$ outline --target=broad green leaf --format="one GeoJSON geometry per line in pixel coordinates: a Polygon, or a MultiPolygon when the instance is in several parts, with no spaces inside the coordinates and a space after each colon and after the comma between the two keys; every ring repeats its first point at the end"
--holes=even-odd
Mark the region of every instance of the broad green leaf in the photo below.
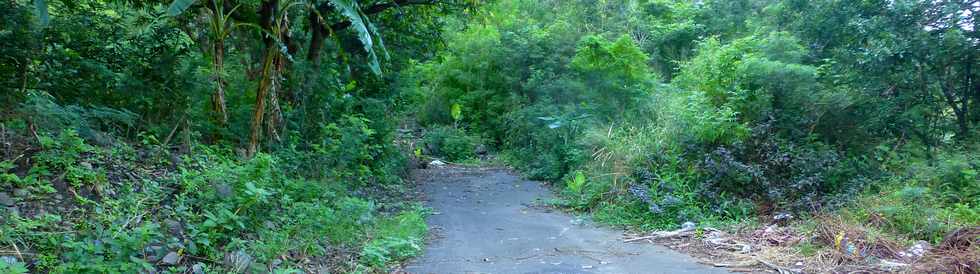
{"type": "Polygon", "coordinates": [[[575,193],[581,193],[586,182],[585,174],[581,171],[576,171],[574,178],[568,181],[567,185],[568,189],[575,193]]]}
{"type": "MultiPolygon", "coordinates": [[[[377,46],[382,52],[385,60],[391,59],[390,58],[390,56],[383,41],[381,33],[375,26],[374,24],[369,21],[366,21],[368,28],[372,33],[374,38],[377,42],[377,46]]],[[[362,16],[366,19],[368,17],[365,15],[362,16]]]]}
{"type": "Polygon", "coordinates": [[[355,0],[330,0],[330,4],[339,10],[341,15],[345,17],[351,22],[351,26],[357,34],[359,40],[362,44],[367,54],[369,64],[368,64],[373,73],[380,75],[381,71],[380,64],[377,56],[374,50],[374,39],[368,26],[370,23],[360,10],[360,9],[355,0]]]}
{"type": "Polygon", "coordinates": [[[168,9],[168,14],[171,16],[176,16],[181,14],[185,11],[193,4],[194,4],[195,0],[174,0],[170,5],[168,9]]]}
{"type": "Polygon", "coordinates": [[[452,118],[456,121],[458,121],[462,119],[462,112],[461,105],[457,103],[454,103],[451,107],[451,114],[452,118]]]}

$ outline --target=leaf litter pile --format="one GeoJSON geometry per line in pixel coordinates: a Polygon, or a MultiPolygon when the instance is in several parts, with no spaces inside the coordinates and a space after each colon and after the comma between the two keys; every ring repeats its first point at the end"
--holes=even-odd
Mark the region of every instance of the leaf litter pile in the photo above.
{"type": "Polygon", "coordinates": [[[908,246],[903,246],[893,241],[872,235],[861,227],[846,224],[837,217],[818,217],[819,222],[812,236],[805,235],[793,226],[785,226],[775,223],[757,228],[740,227],[725,231],[708,227],[698,228],[691,223],[685,224],[681,229],[670,231],[658,231],[643,235],[626,235],[624,242],[659,244],[701,258],[700,263],[725,268],[733,272],[790,274],[797,273],[946,273],[954,274],[980,273],[980,227],[962,228],[947,234],[939,245],[931,246],[928,242],[920,241],[908,246]],[[824,247],[809,253],[802,252],[801,245],[816,245],[824,247]]]}

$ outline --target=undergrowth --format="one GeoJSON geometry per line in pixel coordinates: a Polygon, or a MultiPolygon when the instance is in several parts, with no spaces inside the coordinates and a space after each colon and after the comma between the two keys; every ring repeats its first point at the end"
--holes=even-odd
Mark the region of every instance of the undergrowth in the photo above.
{"type": "Polygon", "coordinates": [[[92,144],[69,126],[58,132],[37,130],[18,119],[5,120],[0,134],[10,146],[4,148],[0,169],[0,183],[6,200],[0,218],[0,244],[3,248],[0,270],[5,273],[129,273],[155,271],[176,273],[195,272],[273,272],[282,273],[319,271],[372,273],[385,272],[387,268],[420,252],[427,229],[424,220],[426,210],[414,202],[386,203],[406,193],[400,188],[403,156],[384,156],[398,151],[388,147],[372,147],[358,142],[357,135],[370,136],[358,118],[339,126],[327,125],[336,138],[313,151],[281,150],[272,154],[260,153],[246,160],[226,146],[196,144],[188,148],[193,153],[179,154],[150,139],[138,145],[119,141],[105,146],[92,144]],[[371,159],[383,159],[384,165],[371,159]]]}

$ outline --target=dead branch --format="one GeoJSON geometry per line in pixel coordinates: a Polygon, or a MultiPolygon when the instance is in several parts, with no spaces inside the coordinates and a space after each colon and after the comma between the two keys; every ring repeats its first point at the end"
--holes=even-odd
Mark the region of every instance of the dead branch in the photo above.
{"type": "Polygon", "coordinates": [[[695,229],[692,227],[688,227],[672,231],[667,231],[653,232],[651,235],[629,239],[624,240],[625,243],[635,242],[637,241],[658,239],[667,238],[681,237],[685,237],[693,235],[695,229]]]}

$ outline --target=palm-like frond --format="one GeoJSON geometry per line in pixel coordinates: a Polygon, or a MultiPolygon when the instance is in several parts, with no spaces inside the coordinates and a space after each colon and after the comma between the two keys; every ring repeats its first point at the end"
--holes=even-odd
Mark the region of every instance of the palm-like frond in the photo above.
{"type": "Polygon", "coordinates": [[[377,39],[378,47],[384,50],[383,42],[380,37],[380,34],[374,26],[369,20],[367,16],[360,8],[356,0],[329,0],[329,3],[339,11],[341,15],[351,22],[351,26],[357,35],[359,40],[362,44],[368,58],[368,65],[373,73],[380,75],[381,71],[379,59],[375,51],[375,39],[377,39]]]}

